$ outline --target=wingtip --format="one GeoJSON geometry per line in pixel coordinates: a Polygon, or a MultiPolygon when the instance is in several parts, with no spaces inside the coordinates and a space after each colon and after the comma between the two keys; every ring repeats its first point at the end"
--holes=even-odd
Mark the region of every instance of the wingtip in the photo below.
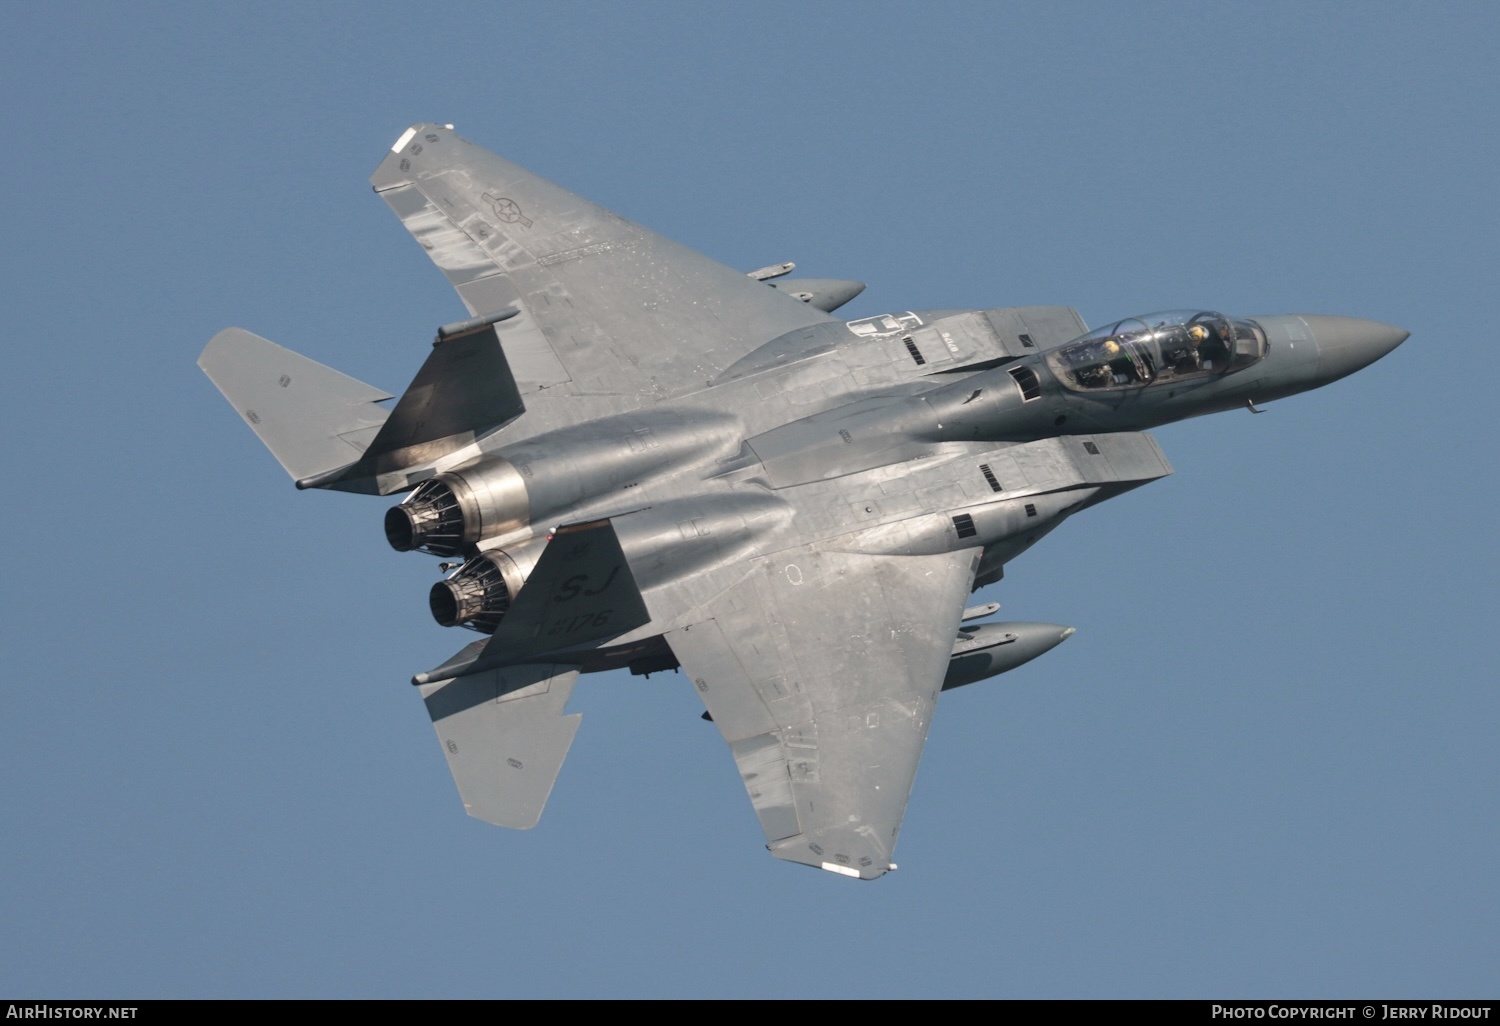
{"type": "Polygon", "coordinates": [[[853,879],[874,880],[897,868],[885,849],[863,831],[854,832],[825,828],[810,834],[801,834],[768,844],[767,848],[775,858],[853,879]]]}
{"type": "Polygon", "coordinates": [[[420,125],[414,125],[407,128],[397,139],[391,147],[391,153],[400,153],[420,129],[420,125]]]}
{"type": "Polygon", "coordinates": [[[895,871],[898,867],[896,863],[889,863],[884,867],[859,868],[830,862],[824,862],[817,867],[823,870],[854,879],[869,881],[878,879],[889,872],[895,871]]]}
{"type": "Polygon", "coordinates": [[[454,125],[450,123],[417,123],[408,127],[396,140],[391,147],[391,153],[400,153],[411,141],[416,134],[426,129],[440,128],[450,131],[454,131],[454,125]]]}
{"type": "Polygon", "coordinates": [[[411,183],[415,165],[421,165],[420,155],[426,147],[445,140],[445,132],[447,141],[458,142],[464,141],[453,132],[453,124],[425,123],[412,124],[398,136],[372,175],[370,181],[375,192],[379,193],[411,183]]]}
{"type": "Polygon", "coordinates": [[[218,351],[232,344],[233,340],[249,333],[239,327],[226,327],[215,333],[206,343],[197,360],[197,365],[207,373],[208,368],[205,361],[218,351]]]}

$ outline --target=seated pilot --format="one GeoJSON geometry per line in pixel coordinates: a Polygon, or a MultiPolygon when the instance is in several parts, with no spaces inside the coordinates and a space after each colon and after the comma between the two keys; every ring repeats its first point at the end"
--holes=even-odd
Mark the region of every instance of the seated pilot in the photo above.
{"type": "Polygon", "coordinates": [[[1092,355],[1098,362],[1079,369],[1079,380],[1085,387],[1098,388],[1112,387],[1115,383],[1115,373],[1109,362],[1120,354],[1121,348],[1118,342],[1112,338],[1107,338],[1101,342],[1096,353],[1092,355]]]}
{"type": "Polygon", "coordinates": [[[1080,368],[1077,373],[1079,384],[1087,388],[1105,388],[1114,386],[1114,376],[1111,367],[1106,363],[1100,363],[1080,368]]]}
{"type": "Polygon", "coordinates": [[[1199,346],[1198,355],[1201,366],[1211,369],[1216,366],[1222,366],[1227,361],[1230,351],[1227,341],[1213,326],[1197,323],[1189,327],[1189,333],[1199,346]]]}
{"type": "Polygon", "coordinates": [[[1209,335],[1208,330],[1201,323],[1189,326],[1185,339],[1163,354],[1166,362],[1178,375],[1185,375],[1198,371],[1201,366],[1201,359],[1198,347],[1209,335]]]}

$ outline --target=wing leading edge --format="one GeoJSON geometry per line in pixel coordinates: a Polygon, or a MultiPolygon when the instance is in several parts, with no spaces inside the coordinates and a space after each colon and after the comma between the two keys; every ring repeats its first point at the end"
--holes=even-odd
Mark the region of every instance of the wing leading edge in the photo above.
{"type": "Polygon", "coordinates": [[[552,387],[568,394],[659,397],[697,387],[764,342],[810,324],[833,320],[823,311],[633,223],[467,141],[442,125],[418,124],[404,133],[371,178],[372,185],[454,286],[475,315],[514,306],[521,311],[501,335],[522,394],[552,387]]]}
{"type": "Polygon", "coordinates": [[[754,561],[749,579],[705,607],[705,620],[665,636],[731,749],[774,856],[866,880],[895,868],[891,856],[979,557],[979,549],[924,556],[876,556],[804,547],[754,561]]]}

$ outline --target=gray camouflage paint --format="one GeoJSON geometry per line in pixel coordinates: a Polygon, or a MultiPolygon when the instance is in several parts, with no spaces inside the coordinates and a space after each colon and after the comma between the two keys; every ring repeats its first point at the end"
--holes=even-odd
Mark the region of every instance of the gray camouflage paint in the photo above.
{"type": "Polygon", "coordinates": [[[1248,367],[1176,381],[1086,393],[1058,379],[1047,356],[1088,330],[1070,307],[903,311],[844,323],[829,314],[864,289],[857,281],[788,278],[789,263],[742,274],[677,245],[467,142],[442,125],[418,124],[402,135],[371,183],[457,290],[472,318],[440,330],[434,349],[391,414],[376,403],[390,396],[235,327],[215,335],[198,362],[300,485],[386,495],[421,487],[386,519],[392,545],[464,556],[461,567],[434,588],[434,616],[489,602],[489,634],[416,678],[468,812],[490,822],[522,829],[536,824],[579,723],[562,712],[577,674],[627,666],[638,674],[681,667],[729,745],[773,855],[866,880],[886,873],[939,692],[990,677],[1037,657],[1073,633],[1057,624],[969,623],[995,609],[964,610],[970,591],[1001,578],[1005,564],[1077,512],[1172,472],[1148,427],[1310,390],[1371,363],[1406,339],[1403,330],[1348,317],[1257,316],[1266,352],[1248,367]]]}

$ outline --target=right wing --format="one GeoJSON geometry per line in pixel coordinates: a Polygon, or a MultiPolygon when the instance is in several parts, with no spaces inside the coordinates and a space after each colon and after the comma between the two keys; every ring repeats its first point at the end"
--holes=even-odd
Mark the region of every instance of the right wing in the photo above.
{"type": "Polygon", "coordinates": [[[775,857],[870,880],[896,867],[890,860],[981,550],[977,549],[923,556],[876,556],[805,546],[753,561],[749,578],[705,606],[703,621],[664,635],[730,746],[771,851],[775,857]]]}
{"type": "Polygon", "coordinates": [[[522,395],[547,389],[573,395],[615,395],[654,399],[700,386],[735,361],[776,336],[834,318],[811,305],[626,220],[432,123],[408,128],[372,177],[372,185],[456,288],[469,310],[477,316],[514,306],[522,311],[498,332],[522,395]]]}

